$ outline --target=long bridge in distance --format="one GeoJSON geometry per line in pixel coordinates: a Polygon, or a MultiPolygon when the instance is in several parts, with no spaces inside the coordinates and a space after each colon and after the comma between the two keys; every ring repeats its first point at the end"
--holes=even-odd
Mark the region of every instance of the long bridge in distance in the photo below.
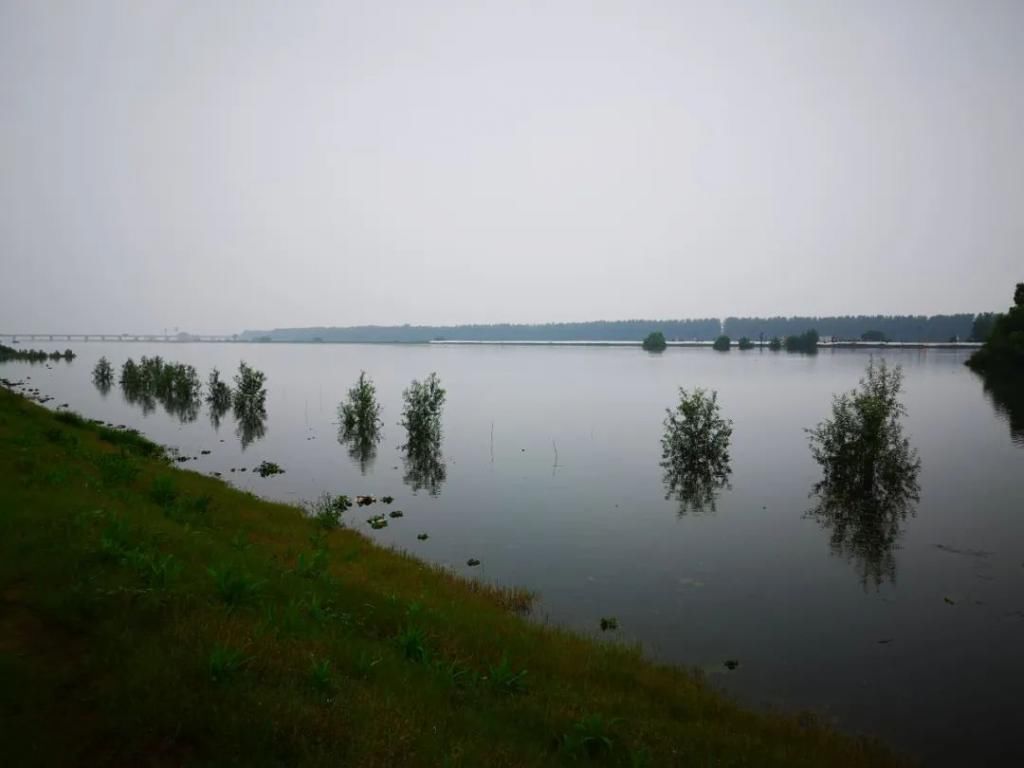
{"type": "Polygon", "coordinates": [[[0,340],[8,339],[12,342],[29,341],[65,341],[88,342],[93,341],[116,342],[164,342],[171,343],[194,342],[229,342],[244,341],[237,335],[188,334],[184,333],[168,334],[138,334],[124,333],[120,334],[100,333],[0,333],[0,340]]]}

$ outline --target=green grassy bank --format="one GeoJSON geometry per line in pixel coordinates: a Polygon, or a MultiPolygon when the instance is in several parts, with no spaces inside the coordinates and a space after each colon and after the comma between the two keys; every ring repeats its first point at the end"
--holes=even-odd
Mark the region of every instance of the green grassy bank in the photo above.
{"type": "Polygon", "coordinates": [[[174,468],[144,439],[48,411],[0,389],[0,765],[263,765],[402,766],[561,765],[577,762],[637,766],[807,766],[882,765],[894,762],[882,748],[817,726],[811,719],[758,714],[736,707],[682,670],[650,664],[635,650],[601,644],[527,621],[514,613],[528,601],[521,592],[483,587],[376,545],[352,530],[325,528],[293,507],[265,502],[212,478],[174,468]]]}

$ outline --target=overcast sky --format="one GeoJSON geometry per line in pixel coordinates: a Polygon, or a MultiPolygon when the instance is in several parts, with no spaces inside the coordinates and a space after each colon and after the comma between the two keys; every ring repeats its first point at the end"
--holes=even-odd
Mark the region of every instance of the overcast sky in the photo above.
{"type": "Polygon", "coordinates": [[[169,327],[208,332],[300,325],[502,322],[775,314],[934,313],[1005,308],[1024,273],[1024,2],[990,0],[846,2],[409,2],[58,2],[0,0],[0,331],[148,332],[169,327]]]}

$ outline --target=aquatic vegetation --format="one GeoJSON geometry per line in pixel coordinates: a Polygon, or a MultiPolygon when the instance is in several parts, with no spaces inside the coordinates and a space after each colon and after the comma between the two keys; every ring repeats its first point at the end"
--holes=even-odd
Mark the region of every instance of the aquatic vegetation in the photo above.
{"type": "Polygon", "coordinates": [[[362,371],[355,385],[348,390],[348,400],[340,404],[338,409],[339,421],[342,432],[348,440],[357,435],[364,439],[371,439],[376,436],[382,423],[381,408],[376,399],[376,389],[372,380],[362,371]]]}
{"type": "Polygon", "coordinates": [[[810,329],[802,334],[796,335],[790,335],[785,338],[784,344],[786,351],[807,354],[813,354],[817,352],[817,347],[819,340],[819,335],[816,330],[810,329]]]}
{"type": "Polygon", "coordinates": [[[113,381],[114,372],[111,364],[105,356],[101,356],[93,370],[92,376],[94,384],[99,388],[104,391],[109,389],[113,381]]]}
{"type": "Polygon", "coordinates": [[[729,336],[725,335],[720,335],[713,341],[713,349],[719,351],[729,351],[731,344],[731,340],[729,336]]]}
{"type": "Polygon", "coordinates": [[[436,373],[432,373],[423,381],[413,380],[410,385],[403,393],[404,405],[401,424],[407,431],[407,440],[403,448],[407,451],[417,450],[424,446],[440,444],[442,435],[441,424],[441,414],[446,394],[436,373]]]}
{"type": "Polygon", "coordinates": [[[744,336],[739,339],[738,346],[739,350],[748,350],[754,347],[753,343],[748,337],[744,336]]]}
{"type": "Polygon", "coordinates": [[[900,420],[906,411],[899,399],[902,383],[902,370],[871,359],[858,389],[834,397],[831,417],[808,431],[812,455],[823,471],[823,478],[815,486],[811,494],[817,502],[808,514],[831,531],[831,543],[835,553],[861,562],[862,581],[872,580],[877,584],[894,576],[895,566],[892,553],[903,522],[919,499],[918,476],[921,462],[903,434],[900,420]]]}
{"type": "Polygon", "coordinates": [[[137,365],[130,357],[122,366],[119,382],[126,400],[131,403],[139,404],[146,413],[152,411],[155,402],[161,403],[169,414],[175,416],[184,423],[193,421],[197,418],[200,405],[201,384],[195,368],[190,365],[164,361],[159,355],[151,358],[143,356],[137,365]]]}
{"type": "Polygon", "coordinates": [[[726,486],[731,472],[729,449],[732,431],[732,422],[723,418],[717,400],[717,392],[706,393],[702,388],[690,392],[680,387],[680,400],[675,409],[667,409],[662,440],[662,467],[665,471],[663,478],[666,488],[666,498],[676,497],[680,503],[680,514],[690,509],[698,513],[707,509],[714,510],[714,499],[719,489],[726,486]]]}
{"type": "Polygon", "coordinates": [[[664,351],[668,347],[663,333],[659,331],[656,331],[649,334],[642,342],[642,347],[644,350],[657,352],[664,351]]]}
{"type": "Polygon", "coordinates": [[[242,361],[239,365],[238,372],[234,378],[235,385],[233,403],[236,412],[248,413],[265,412],[266,391],[265,386],[266,378],[265,374],[242,361]]]}
{"type": "Polygon", "coordinates": [[[768,344],[768,348],[772,351],[780,351],[782,347],[782,340],[777,336],[773,336],[770,340],[768,344]]]}
{"type": "Polygon", "coordinates": [[[435,372],[430,374],[423,382],[414,380],[403,393],[404,404],[402,424],[407,432],[407,442],[402,446],[404,453],[404,480],[415,492],[424,488],[432,495],[437,495],[446,477],[446,469],[441,451],[441,414],[446,395],[435,372]]]}
{"type": "Polygon", "coordinates": [[[375,530],[379,530],[388,526],[388,519],[383,514],[379,514],[367,519],[367,523],[375,530]]]}
{"type": "Polygon", "coordinates": [[[246,411],[240,412],[236,409],[235,413],[236,421],[236,428],[235,433],[238,438],[243,451],[254,442],[264,437],[266,433],[266,413],[261,411],[246,411]]]}
{"type": "Polygon", "coordinates": [[[472,567],[476,567],[474,566],[480,565],[480,560],[479,560],[475,558],[469,558],[467,561],[467,566],[472,567]]]}
{"type": "Polygon", "coordinates": [[[64,360],[69,362],[77,356],[71,349],[67,349],[62,352],[56,351],[48,353],[42,350],[30,349],[20,349],[0,344],[0,362],[15,361],[21,361],[33,363],[42,362],[49,360],[64,360]]]}
{"type": "Polygon", "coordinates": [[[599,622],[601,630],[604,631],[614,630],[618,629],[618,620],[614,617],[602,617],[599,622]]]}
{"type": "Polygon", "coordinates": [[[253,471],[257,473],[262,477],[267,477],[284,473],[286,471],[276,463],[264,460],[253,471]]]}
{"type": "Polygon", "coordinates": [[[221,379],[219,370],[214,367],[208,376],[206,401],[208,406],[211,422],[215,429],[219,428],[220,420],[232,406],[233,394],[228,384],[221,379]]]}

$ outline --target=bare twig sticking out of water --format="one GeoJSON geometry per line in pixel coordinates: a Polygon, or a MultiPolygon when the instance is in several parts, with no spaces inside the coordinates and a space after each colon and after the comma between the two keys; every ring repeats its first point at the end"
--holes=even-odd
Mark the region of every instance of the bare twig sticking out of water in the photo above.
{"type": "Polygon", "coordinates": [[[494,464],[494,422],[493,419],[491,423],[490,438],[490,455],[491,463],[494,464]]]}
{"type": "Polygon", "coordinates": [[[552,443],[554,455],[553,469],[558,468],[558,454],[556,442],[553,439],[552,443]]]}

